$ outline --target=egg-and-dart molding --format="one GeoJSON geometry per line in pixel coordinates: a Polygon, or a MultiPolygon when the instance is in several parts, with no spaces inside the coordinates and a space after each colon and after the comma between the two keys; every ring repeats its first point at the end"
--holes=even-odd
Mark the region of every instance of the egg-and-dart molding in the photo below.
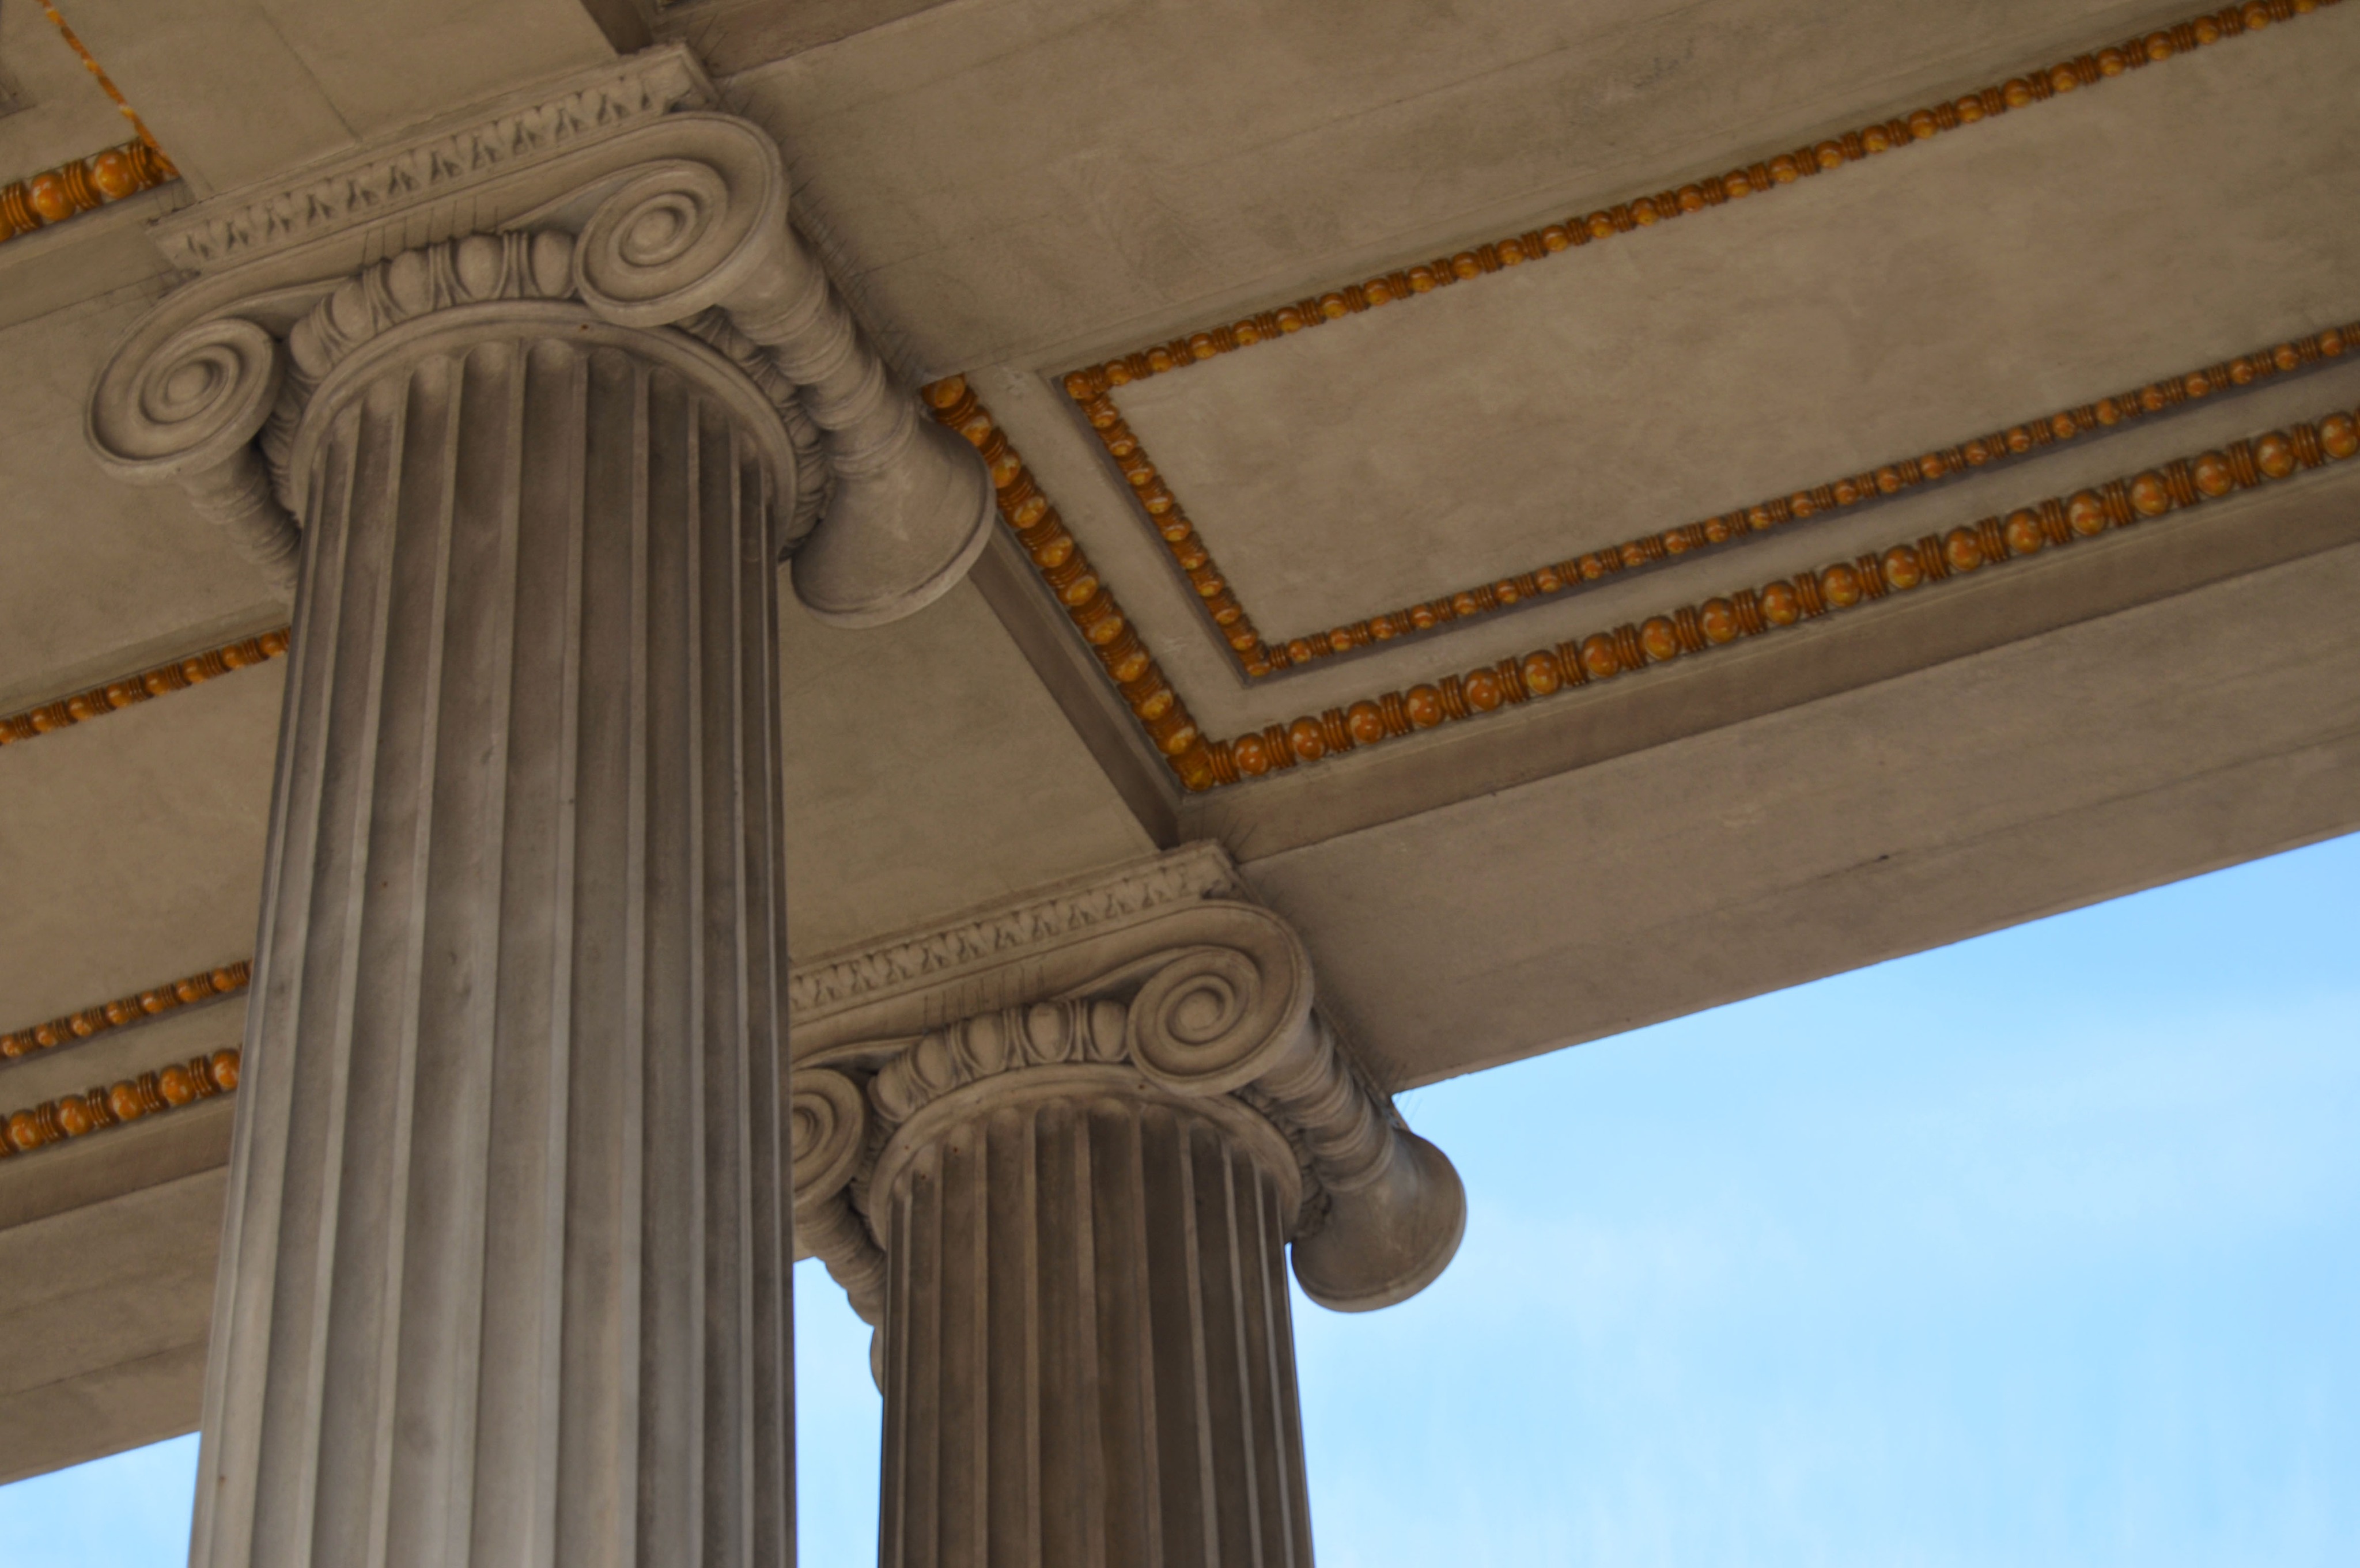
{"type": "MultiPolygon", "coordinates": [[[[2360,420],[2344,409],[2026,506],[1764,584],[1687,604],[1625,625],[1225,740],[1208,740],[1000,430],[961,376],[925,388],[934,415],[976,443],[991,466],[1002,515],[1158,751],[1189,791],[1215,789],[1648,668],[2094,537],[2360,453],[2360,420]]],[[[2348,335],[2342,329],[2289,344],[2295,365],[2343,354],[2348,335]]]]}
{"type": "Polygon", "coordinates": [[[38,706],[0,716],[0,746],[9,745],[80,724],[280,656],[289,648],[289,627],[280,627],[166,662],[38,706]]]}
{"type": "Polygon", "coordinates": [[[1259,680],[1329,657],[1399,638],[1448,630],[1500,610],[1571,590],[1680,554],[1712,549],[1786,522],[1861,504],[2039,449],[2114,422],[2104,399],[1732,510],[1325,630],[1264,638],[1172,488],[1113,401],[1114,389],[1344,318],[1795,183],[2320,9],[2341,0],[2251,0],[2165,27],[1739,169],[1367,278],[1068,372],[1061,383],[1127,482],[1134,508],[1161,539],[1194,589],[1200,610],[1244,677],[1259,680]]]}
{"type": "Polygon", "coordinates": [[[179,172],[82,41],[51,4],[43,7],[67,44],[136,132],[133,139],[0,186],[0,243],[58,223],[179,178],[179,172]]]}

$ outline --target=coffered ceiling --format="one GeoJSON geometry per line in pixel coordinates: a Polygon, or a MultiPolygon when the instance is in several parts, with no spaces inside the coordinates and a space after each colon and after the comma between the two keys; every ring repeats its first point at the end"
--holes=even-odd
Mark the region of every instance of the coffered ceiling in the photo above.
{"type": "MultiPolygon", "coordinates": [[[[2346,82],[2360,75],[2360,8],[2276,1],[2205,14],[2161,4],[1872,4],[1190,5],[969,0],[790,13],[764,0],[690,0],[640,19],[715,61],[722,100],[778,133],[797,176],[801,222],[911,382],[992,462],[1008,524],[972,586],[902,628],[854,636],[789,622],[797,953],[843,946],[1183,837],[1219,837],[1304,926],[1363,1050],[1402,1082],[1459,1071],[2352,824],[2313,796],[2184,851],[2095,826],[2072,876],[2031,851],[2063,780],[2092,823],[2132,822],[2131,800],[2328,743],[2341,710],[2312,703],[2308,739],[2228,724],[2202,676],[2155,659],[2175,639],[2264,657],[2271,572],[2323,583],[2354,543],[2352,417],[2360,403],[2360,247],[2346,82]],[[1848,912],[1886,863],[1948,864],[1965,820],[1994,847],[1981,899],[1928,900],[1866,942],[1852,913],[1809,916],[1813,886],[1848,912]],[[1665,964],[1633,963],[1593,920],[1601,884],[1665,912],[1665,964]],[[2180,704],[2140,752],[2070,707],[2119,709],[2150,687],[2180,704]],[[1724,881],[1763,843],[1830,847],[1724,881]],[[2027,649],[2072,643],[2084,675],[2064,685],[2027,649]],[[1645,830],[1602,804],[1624,789],[1658,803],[1645,830]],[[1518,977],[1513,1001],[1466,981],[1502,964],[1518,977]],[[2065,722],[2000,743],[2025,707],[2065,722]],[[1763,960],[1700,962],[1696,942],[1763,960]]],[[[287,612],[184,502],[107,484],[80,453],[81,401],[99,358],[174,280],[141,231],[159,211],[607,51],[617,23],[552,1],[494,25],[439,6],[395,7],[366,38],[302,5],[213,0],[165,27],[101,9],[75,23],[185,176],[0,245],[9,364],[0,441],[11,524],[0,589],[0,706],[24,734],[0,756],[1,852],[15,884],[66,889],[7,963],[14,1028],[244,955],[278,676],[268,661],[117,709],[106,689],[284,626],[287,612]]],[[[2350,639],[2306,629],[2305,662],[2255,675],[2245,708],[2341,681],[2350,639]]],[[[7,38],[53,47],[63,86],[94,86],[44,16],[10,5],[7,38]]],[[[30,110],[0,119],[0,153],[21,170],[56,151],[30,110]]],[[[74,134],[120,138],[125,118],[102,93],[74,134]]]]}
{"type": "Polygon", "coordinates": [[[847,634],[783,613],[792,942],[805,964],[1185,839],[1218,839],[1310,945],[1325,1006],[1374,1077],[1398,1086],[1492,1064],[2360,826],[2360,5],[2263,0],[2205,12],[2156,0],[1601,0],[1251,4],[1244,0],[394,0],[367,13],[301,0],[61,6],[136,125],[38,6],[0,0],[0,56],[19,105],[0,115],[0,184],[38,218],[0,239],[0,1111],[60,1128],[33,1159],[0,1160],[0,1275],[73,1232],[77,1266],[0,1334],[0,1400],[55,1442],[0,1451],[0,1475],[169,1432],[193,1403],[227,1106],[188,1074],[237,1037],[236,964],[250,953],[289,609],[179,494],[112,485],[82,451],[82,399],[110,344],[176,283],[146,225],[205,197],[660,38],[697,53],[725,105],[773,131],[794,170],[800,223],[910,385],[992,465],[1004,521],[969,585],[894,628],[847,634]],[[75,1313],[97,1325],[60,1362],[41,1336],[75,1313]]]}

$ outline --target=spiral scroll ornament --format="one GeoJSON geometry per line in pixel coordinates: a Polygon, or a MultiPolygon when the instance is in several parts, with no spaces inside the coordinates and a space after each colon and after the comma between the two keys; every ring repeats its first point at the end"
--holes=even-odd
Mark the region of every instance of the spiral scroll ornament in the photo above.
{"type": "Polygon", "coordinates": [[[1132,1062],[1146,1077],[1177,1092],[1193,1094],[1228,1094],[1265,1076],[1298,1045],[1309,1024],[1309,990],[1295,981],[1306,966],[1288,963],[1273,976],[1263,955],[1239,948],[1207,947],[1185,953],[1150,977],[1131,1003],[1126,1038],[1132,1062]]]}
{"type": "Polygon", "coordinates": [[[1364,1312],[1414,1296],[1446,1269],[1464,1235],[1466,1193],[1446,1155],[1404,1126],[1386,1095],[1360,1073],[1313,1004],[1309,960],[1296,939],[1274,921],[1258,917],[1230,921],[1235,941],[1152,950],[1104,975],[1093,991],[978,1013],[906,1037],[836,1048],[831,1067],[802,1066],[794,1073],[795,1200],[799,1246],[823,1259],[869,1323],[879,1327],[893,1237],[886,1208],[932,1146],[973,1147],[983,1124],[1004,1110],[1062,1098],[1078,1105],[1153,1102],[1219,1124],[1243,1147],[1262,1144],[1266,1168],[1286,1195],[1283,1220],[1297,1278],[1311,1299],[1336,1311],[1364,1312]]]}
{"type": "Polygon", "coordinates": [[[102,464],[113,476],[137,485],[176,481],[190,472],[218,466],[249,442],[268,417],[284,374],[278,344],[263,328],[243,319],[225,317],[202,321],[176,334],[124,376],[112,366],[88,412],[88,430],[102,464]]]}
{"type": "Polygon", "coordinates": [[[793,1190],[799,1205],[834,1196],[848,1182],[864,1152],[869,1132],[867,1100],[860,1089],[842,1074],[823,1069],[807,1069],[794,1073],[790,1098],[793,1190]]]}
{"type": "Polygon", "coordinates": [[[224,528],[240,552],[264,568],[275,588],[291,593],[300,540],[295,525],[273,497],[268,474],[251,442],[271,413],[286,376],[279,346],[263,328],[241,318],[225,316],[197,321],[142,355],[137,337],[105,367],[85,415],[85,435],[103,469],[119,480],[137,485],[176,484],[185,490],[200,511],[224,528]]]}
{"type": "MultiPolygon", "coordinates": [[[[843,1290],[857,1313],[874,1329],[882,1324],[888,1262],[856,1208],[849,1187],[872,1151],[867,1099],[860,1087],[844,1074],[827,1069],[803,1068],[793,1073],[789,1102],[797,1257],[817,1257],[843,1290]]],[[[870,1367],[882,1387],[880,1341],[872,1337],[870,1367]]]]}
{"type": "Polygon", "coordinates": [[[716,147],[712,161],[670,158],[654,161],[626,181],[598,206],[582,230],[574,255],[575,287],[585,304],[617,324],[650,327],[672,324],[727,300],[745,289],[759,272],[775,270],[780,257],[792,244],[786,228],[786,183],[773,147],[749,140],[716,147]]]}
{"type": "Polygon", "coordinates": [[[762,136],[716,134],[697,143],[697,157],[650,159],[607,194],[582,228],[574,256],[574,291],[594,312],[620,325],[645,327],[683,323],[716,307],[792,382],[803,408],[825,435],[833,484],[823,521],[795,550],[794,588],[818,617],[851,627],[883,624],[933,601],[961,578],[987,542],[994,496],[988,474],[961,441],[918,417],[915,402],[896,386],[824,273],[789,225],[787,187],[776,147],[762,136]]]}

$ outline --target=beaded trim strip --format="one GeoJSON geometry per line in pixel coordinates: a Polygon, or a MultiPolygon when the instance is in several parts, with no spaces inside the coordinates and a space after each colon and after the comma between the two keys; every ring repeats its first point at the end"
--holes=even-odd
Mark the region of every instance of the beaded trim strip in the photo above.
{"type": "Polygon", "coordinates": [[[55,7],[45,1],[44,9],[63,39],[137,133],[133,140],[66,163],[0,187],[0,244],[179,178],[179,172],[123,95],[55,7]]]}
{"type": "Polygon", "coordinates": [[[279,656],[289,647],[289,628],[282,627],[144,670],[40,706],[0,717],[0,746],[71,726],[279,656]]]}
{"type": "Polygon", "coordinates": [[[71,1139],[84,1137],[236,1091],[239,1076],[240,1051],[226,1048],[117,1082],[15,1111],[0,1121],[0,1161],[71,1139]]]}
{"type": "Polygon", "coordinates": [[[1200,730],[1118,603],[1029,472],[1022,457],[961,376],[926,385],[921,394],[935,419],[957,431],[980,452],[991,474],[1000,513],[1158,751],[1191,789],[1208,788],[1215,779],[1200,730]]]}
{"type": "Polygon", "coordinates": [[[1754,588],[1750,587],[1461,673],[1207,746],[1213,781],[1222,785],[1363,746],[1680,659],[2088,539],[2270,483],[2360,452],[2360,419],[2342,409],[2300,424],[1754,588]]]}
{"type": "Polygon", "coordinates": [[[1256,680],[1374,642],[1439,629],[1676,552],[1714,546],[1755,528],[1841,506],[1903,488],[2046,440],[2038,431],[2068,416],[2031,423],[1749,507],[1329,629],[1264,639],[1175,495],[1112,400],[1113,389],[1337,320],[1795,183],[2314,11],[2341,0],[2249,0],[1996,84],[1731,171],[1375,277],[1070,372],[1062,384],[1125,477],[1135,505],[1194,585],[1203,612],[1245,676],[1256,680]]]}
{"type": "Polygon", "coordinates": [[[977,446],[992,471],[1002,516],[1157,748],[1189,791],[1218,788],[1631,672],[2099,535],[2360,454],[2360,419],[2344,410],[2083,490],[1862,556],[1557,645],[1227,740],[1208,741],[995,421],[960,376],[924,389],[934,416],[977,446]]]}
{"type": "Polygon", "coordinates": [[[250,963],[242,961],[221,967],[203,971],[139,993],[125,996],[35,1026],[0,1035],[0,1058],[10,1061],[81,1040],[193,1003],[242,991],[251,981],[250,963]]]}

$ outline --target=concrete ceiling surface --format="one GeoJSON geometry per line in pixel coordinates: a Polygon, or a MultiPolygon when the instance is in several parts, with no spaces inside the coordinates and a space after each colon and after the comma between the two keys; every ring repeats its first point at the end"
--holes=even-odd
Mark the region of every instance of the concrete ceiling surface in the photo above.
{"type": "Polygon", "coordinates": [[[1118,388],[1113,397],[1259,624],[1273,634],[1323,629],[1913,455],[2360,316],[2360,117],[2319,114],[2360,76],[2360,25],[2217,49],[1779,191],[1118,388]]]}
{"type": "MultiPolygon", "coordinates": [[[[1419,637],[1405,637],[1247,684],[1229,651],[1213,635],[1190,586],[1128,495],[1127,485],[1064,397],[1033,375],[997,370],[972,377],[1072,532],[1120,593],[1124,610],[1209,735],[1232,736],[1602,631],[1707,599],[1960,527],[2296,422],[2360,407],[2360,354],[2347,354],[2331,365],[2196,400],[2031,454],[1775,528],[1728,547],[1685,555],[1419,637]]],[[[1270,637],[1324,631],[1325,622],[1292,623],[1248,600],[1270,637]]],[[[1437,541],[1402,547],[1438,577],[1450,571],[1451,552],[1437,541]]],[[[1359,754],[1286,779],[1288,789],[1371,763],[1359,754]]],[[[1405,743],[1450,748],[1472,745],[1476,726],[1452,727],[1405,743]]],[[[1349,585],[1371,551],[1351,550],[1330,564],[1328,581],[1349,585]]],[[[1268,793],[1276,779],[1197,798],[1201,802],[1268,793]]],[[[1696,520],[1698,512],[1664,509],[1652,521],[1668,528],[1696,520]]],[[[1950,429],[1952,441],[1991,434],[1991,425],[1960,422],[1950,429]]],[[[1497,784],[1483,769],[1468,769],[1466,793],[1481,793],[1497,784]]],[[[2122,382],[2084,384],[2084,398],[2130,390],[2122,382]]],[[[2018,419],[2061,407],[2026,398],[2018,419]]],[[[1362,612],[1382,612],[1402,602],[1370,599],[1362,612]]],[[[1597,700],[1586,692],[1560,695],[1557,705],[1597,700]]],[[[1368,530],[1376,539],[1393,519],[1375,518],[1368,530]]],[[[1579,505],[1567,503],[1559,515],[1578,517],[1579,505]]]]}
{"type": "Polygon", "coordinates": [[[0,185],[131,139],[132,129],[89,74],[38,5],[15,0],[0,8],[0,185]]]}
{"type": "Polygon", "coordinates": [[[809,220],[825,232],[871,310],[928,374],[1109,351],[1186,324],[1195,312],[1267,303],[1470,238],[1724,169],[1841,129],[2181,16],[2158,4],[1875,0],[1835,8],[1806,0],[1638,0],[1565,5],[1492,0],[1440,7],[1403,0],[1273,5],[1229,0],[1176,5],[1144,0],[961,0],[737,76],[731,90],[782,138],[809,220]]]}
{"type": "Polygon", "coordinates": [[[799,957],[1003,898],[1039,883],[1138,855],[1153,846],[973,586],[962,586],[911,620],[888,630],[849,632],[823,627],[781,594],[790,942],[799,957]]]}
{"type": "Polygon", "coordinates": [[[1519,788],[1251,863],[1255,887],[1305,931],[1331,1007],[1392,1083],[1415,1083],[1624,1030],[2360,827],[2360,646],[2348,608],[2360,590],[2360,544],[2328,552],[1519,788]]]}
{"type": "Polygon", "coordinates": [[[17,1029],[247,957],[253,951],[284,663],[276,660],[0,750],[0,881],[17,893],[6,943],[0,943],[0,997],[7,1029],[17,1029]]]}
{"type": "Polygon", "coordinates": [[[612,49],[578,0],[506,0],[493,6],[468,0],[405,0],[400,4],[357,5],[325,0],[182,0],[163,16],[149,7],[88,5],[73,8],[75,27],[199,194],[212,194],[348,149],[362,139],[495,94],[513,85],[611,57],[612,49]]]}

